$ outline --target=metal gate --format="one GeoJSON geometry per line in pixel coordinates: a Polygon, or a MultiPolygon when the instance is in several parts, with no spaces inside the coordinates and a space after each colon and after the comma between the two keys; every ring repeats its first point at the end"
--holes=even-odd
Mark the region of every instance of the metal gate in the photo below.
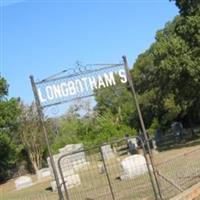
{"type": "Polygon", "coordinates": [[[123,56],[123,62],[118,64],[97,64],[82,66],[78,65],[77,67],[70,70],[65,70],[59,73],[39,81],[35,82],[33,76],[30,76],[33,91],[39,115],[42,125],[48,150],[53,173],[57,187],[60,200],[64,199],[62,191],[64,189],[66,198],[70,199],[111,199],[115,200],[120,199],[162,199],[156,171],[148,138],[133,83],[130,72],[128,68],[128,64],[125,56],[123,56]],[[45,123],[44,110],[53,106],[55,107],[61,104],[70,102],[78,99],[87,98],[93,96],[106,87],[112,88],[113,93],[117,90],[121,90],[129,88],[133,97],[133,102],[136,106],[142,131],[144,137],[141,141],[143,148],[143,152],[146,162],[147,173],[139,178],[131,180],[125,180],[121,181],[121,169],[120,164],[123,157],[117,156],[111,159],[106,159],[103,155],[101,146],[86,150],[81,150],[81,152],[74,152],[73,155],[65,155],[60,159],[58,164],[60,168],[59,174],[50,148],[47,130],[45,123]],[[75,154],[82,154],[85,153],[85,165],[76,170],[77,166],[71,166],[72,171],[78,170],[77,174],[70,174],[64,175],[71,170],[63,171],[61,167],[63,161],[67,163],[68,167],[71,165],[68,160],[70,160],[69,157],[76,157],[75,154]],[[78,191],[69,185],[75,182],[81,182],[78,191]],[[98,170],[102,170],[103,172],[99,174],[98,170]],[[67,187],[64,183],[69,183],[67,187]]]}
{"type": "MultiPolygon", "coordinates": [[[[157,199],[158,197],[156,189],[152,175],[152,166],[148,166],[148,160],[145,165],[138,166],[146,169],[144,173],[134,177],[127,177],[120,163],[125,159],[130,157],[130,153],[128,153],[127,143],[125,139],[121,139],[110,144],[105,144],[101,146],[94,147],[90,149],[86,150],[83,149],[79,151],[68,154],[64,154],[58,161],[58,165],[60,177],[62,180],[61,185],[65,195],[65,199],[70,200],[140,200],[144,199],[147,200],[157,199]],[[109,148],[112,146],[113,153],[106,155],[105,156],[102,150],[104,148],[109,148]],[[67,178],[65,173],[68,169],[72,169],[72,174],[67,174],[67,178]]],[[[145,150],[144,145],[139,154],[142,154],[147,161],[148,155],[145,150]]],[[[135,169],[134,163],[130,163],[127,167],[135,169]]]]}

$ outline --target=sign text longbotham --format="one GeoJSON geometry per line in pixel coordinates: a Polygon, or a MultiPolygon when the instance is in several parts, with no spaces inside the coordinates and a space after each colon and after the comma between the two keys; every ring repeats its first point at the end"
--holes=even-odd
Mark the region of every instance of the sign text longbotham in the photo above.
{"type": "Polygon", "coordinates": [[[37,87],[38,91],[38,93],[41,104],[47,104],[52,101],[56,102],[60,99],[70,99],[76,96],[81,97],[83,97],[85,93],[86,94],[93,93],[94,90],[96,90],[116,85],[117,81],[116,82],[116,77],[119,77],[120,82],[122,83],[126,83],[127,79],[126,74],[124,69],[119,69],[116,71],[105,72],[100,75],[100,74],[81,77],[81,76],[71,79],[62,79],[58,81],[50,82],[42,87],[37,87]]]}

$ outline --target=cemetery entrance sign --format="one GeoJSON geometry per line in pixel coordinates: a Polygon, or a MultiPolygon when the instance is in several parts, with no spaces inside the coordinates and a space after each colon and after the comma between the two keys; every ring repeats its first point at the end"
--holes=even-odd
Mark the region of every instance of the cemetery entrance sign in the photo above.
{"type": "Polygon", "coordinates": [[[80,68],[78,73],[74,68],[75,73],[71,76],[65,76],[44,80],[36,83],[39,98],[41,105],[45,107],[61,103],[66,102],[79,98],[82,98],[93,95],[94,91],[111,86],[115,86],[117,83],[117,78],[118,76],[121,83],[127,83],[126,73],[124,69],[120,69],[122,65],[120,64],[116,64],[106,68],[98,68],[99,72],[85,69],[86,74],[82,74],[80,68]]]}
{"type": "MultiPolygon", "coordinates": [[[[121,89],[129,87],[134,99],[137,110],[139,117],[141,126],[146,144],[149,154],[149,160],[147,160],[147,165],[154,167],[153,162],[151,158],[151,150],[145,127],[136,94],[133,83],[128,66],[127,61],[125,56],[123,56],[123,62],[118,64],[98,64],[88,65],[84,66],[78,65],[72,69],[65,70],[59,73],[44,79],[40,81],[35,81],[33,76],[30,76],[31,83],[39,116],[42,125],[45,138],[47,146],[51,165],[57,187],[60,200],[63,200],[64,198],[61,188],[63,183],[65,194],[68,200],[67,189],[63,181],[61,185],[56,167],[51,151],[48,138],[47,129],[45,125],[44,113],[44,109],[53,106],[55,106],[75,100],[93,96],[103,89],[109,87],[115,91],[115,89],[121,89]]],[[[150,169],[149,174],[152,184],[153,189],[156,197],[156,191],[159,190],[158,186],[153,183],[157,182],[156,177],[154,173],[151,174],[150,169]]],[[[110,188],[111,192],[112,194],[112,188],[110,188]]],[[[152,171],[154,172],[154,168],[152,171]]]]}

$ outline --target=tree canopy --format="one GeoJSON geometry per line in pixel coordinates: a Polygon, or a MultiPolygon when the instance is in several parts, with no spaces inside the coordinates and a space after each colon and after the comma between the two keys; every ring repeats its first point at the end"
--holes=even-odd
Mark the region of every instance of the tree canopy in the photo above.
{"type": "MultiPolygon", "coordinates": [[[[200,21],[200,0],[176,0],[175,2],[180,11],[180,15],[176,16],[172,21],[167,23],[163,29],[157,31],[155,38],[155,42],[144,52],[139,55],[131,70],[130,70],[138,97],[145,123],[149,133],[154,135],[156,128],[161,128],[166,129],[173,121],[181,121],[185,127],[200,123],[200,21]]],[[[139,132],[140,125],[133,98],[129,88],[124,85],[123,88],[113,86],[102,89],[95,93],[95,105],[94,110],[88,103],[72,105],[64,116],[50,119],[45,121],[50,138],[50,142],[54,152],[69,143],[83,143],[88,147],[102,143],[125,136],[126,134],[135,135],[139,132]]],[[[44,141],[43,135],[34,104],[30,105],[24,105],[19,99],[13,98],[8,99],[8,82],[0,76],[0,181],[11,177],[20,160],[26,159],[30,162],[35,171],[42,167],[43,158],[46,157],[46,147],[44,141]],[[22,154],[23,150],[28,154],[25,158],[22,154]]]]}
{"type": "MultiPolygon", "coordinates": [[[[143,53],[139,55],[131,71],[132,76],[136,89],[144,118],[147,128],[155,127],[159,126],[164,128],[174,121],[181,121],[187,126],[192,123],[200,123],[200,93],[198,88],[200,87],[200,8],[199,10],[200,0],[177,0],[176,3],[180,10],[180,15],[176,16],[173,21],[167,23],[163,29],[157,31],[155,38],[155,42],[143,53]]],[[[130,93],[128,90],[112,98],[109,91],[96,97],[97,103],[97,109],[106,111],[110,110],[115,116],[119,109],[124,110],[120,113],[130,120],[125,120],[127,125],[139,128],[137,112],[135,110],[130,93]]]]}
{"type": "Polygon", "coordinates": [[[20,151],[18,146],[17,145],[18,142],[17,137],[17,127],[18,123],[17,119],[20,112],[17,99],[11,98],[12,99],[7,99],[8,91],[8,85],[6,81],[3,77],[0,77],[0,159],[0,181],[5,179],[6,178],[11,176],[12,174],[11,168],[15,167],[18,153],[20,151]]]}

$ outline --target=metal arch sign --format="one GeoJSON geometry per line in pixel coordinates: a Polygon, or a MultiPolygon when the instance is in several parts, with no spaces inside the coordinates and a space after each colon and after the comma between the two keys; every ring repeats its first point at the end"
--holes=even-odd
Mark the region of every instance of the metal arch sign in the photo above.
{"type": "MultiPolygon", "coordinates": [[[[119,83],[129,83],[125,87],[129,87],[134,99],[140,121],[141,127],[145,137],[145,140],[149,154],[149,162],[147,158],[147,160],[152,167],[152,175],[149,169],[150,178],[155,196],[157,198],[157,191],[159,192],[159,196],[162,200],[162,196],[160,192],[160,188],[157,180],[157,176],[155,170],[150,146],[149,141],[143,119],[136,93],[129,69],[128,68],[128,64],[125,56],[122,56],[124,64],[104,65],[95,65],[101,67],[95,70],[85,68],[84,70],[74,70],[73,69],[74,73],[65,73],[70,70],[65,70],[60,73],[45,79],[41,81],[35,82],[33,76],[30,76],[30,79],[32,87],[40,120],[42,125],[45,138],[55,179],[58,190],[59,198],[60,200],[64,199],[59,178],[53,157],[51,151],[47,131],[45,124],[45,120],[42,108],[55,105],[74,100],[78,98],[82,98],[94,95],[95,91],[97,91],[103,88],[114,86],[119,83]],[[116,77],[120,77],[117,80],[116,77]]],[[[68,193],[66,187],[64,183],[65,196],[68,200],[68,193]]],[[[63,178],[62,183],[65,182],[63,178]]]]}
{"type": "Polygon", "coordinates": [[[94,95],[94,92],[99,90],[105,88],[112,86],[116,86],[119,83],[123,83],[121,84],[127,83],[127,79],[126,72],[122,64],[114,64],[110,65],[98,65],[98,68],[91,70],[84,67],[84,69],[80,68],[77,70],[72,69],[72,73],[66,70],[59,76],[54,76],[44,80],[36,82],[35,83],[37,89],[37,93],[39,98],[40,104],[43,107],[47,107],[58,104],[71,101],[79,98],[83,98],[94,95]]]}

